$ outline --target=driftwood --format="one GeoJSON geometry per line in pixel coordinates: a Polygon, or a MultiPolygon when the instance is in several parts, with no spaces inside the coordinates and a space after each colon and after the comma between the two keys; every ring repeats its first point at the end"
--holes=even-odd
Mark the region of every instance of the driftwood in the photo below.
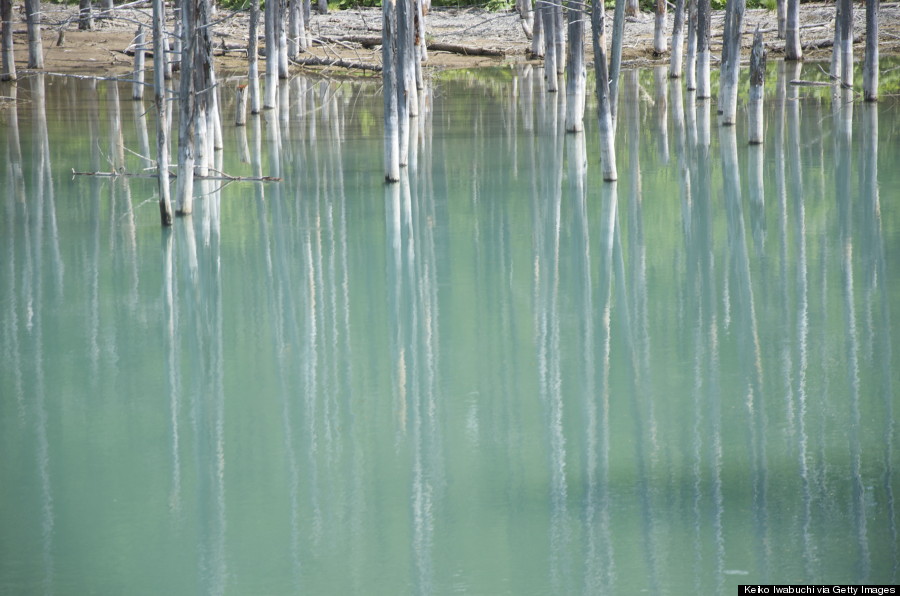
{"type": "Polygon", "coordinates": [[[798,79],[789,80],[789,84],[797,86],[822,86],[827,87],[833,84],[830,82],[818,81],[814,81],[798,79]]]}
{"type": "MultiPolygon", "coordinates": [[[[473,56],[491,56],[504,57],[507,51],[500,49],[439,42],[427,42],[425,47],[429,50],[449,52],[473,56]]],[[[349,36],[335,36],[319,38],[319,41],[325,43],[359,43],[363,48],[370,49],[380,46],[382,42],[381,37],[371,36],[361,36],[351,35],[349,36]]]]}
{"type": "Polygon", "coordinates": [[[289,60],[291,63],[300,66],[314,66],[335,67],[368,71],[381,72],[382,68],[381,65],[350,61],[338,58],[324,58],[313,56],[304,56],[289,60]]]}
{"type": "MultiPolygon", "coordinates": [[[[270,176],[232,176],[220,171],[219,175],[193,176],[195,179],[210,180],[244,181],[261,182],[280,182],[283,178],[270,176]]],[[[76,171],[72,169],[72,176],[79,176],[103,177],[114,178],[118,177],[141,178],[157,178],[157,174],[148,174],[134,173],[125,171],[101,172],[103,171],[84,172],[76,171]]],[[[178,176],[170,172],[170,178],[174,178],[178,176]]]]}

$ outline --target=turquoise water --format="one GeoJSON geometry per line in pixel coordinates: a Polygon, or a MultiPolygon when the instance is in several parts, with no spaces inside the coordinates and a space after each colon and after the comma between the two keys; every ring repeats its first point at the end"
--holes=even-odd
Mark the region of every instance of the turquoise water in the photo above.
{"type": "MultiPolygon", "coordinates": [[[[141,172],[154,145],[154,112],[109,84],[36,77],[2,88],[3,110],[0,301],[0,593],[6,594],[732,594],[745,583],[896,583],[898,571],[896,402],[900,239],[900,122],[893,98],[874,106],[833,104],[827,90],[784,86],[784,73],[767,90],[765,144],[748,147],[745,126],[717,127],[714,103],[700,102],[653,71],[624,72],[617,138],[619,182],[603,184],[591,101],[584,136],[562,133],[563,96],[543,92],[541,71],[517,68],[440,75],[425,93],[411,163],[399,185],[383,185],[379,82],[296,78],[282,91],[281,106],[237,129],[226,120],[217,169],[233,176],[273,175],[282,182],[198,181],[195,214],[161,230],[153,179],[72,175],[76,172],[141,172]]],[[[225,81],[221,99],[230,117],[232,82],[225,81]]]]}

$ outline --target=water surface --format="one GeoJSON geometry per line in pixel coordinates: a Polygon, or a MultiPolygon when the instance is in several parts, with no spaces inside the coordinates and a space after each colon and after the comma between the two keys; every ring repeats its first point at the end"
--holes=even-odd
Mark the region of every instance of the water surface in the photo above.
{"type": "MultiPolygon", "coordinates": [[[[745,126],[718,128],[714,103],[699,101],[654,71],[625,71],[618,117],[618,184],[602,183],[592,102],[583,136],[562,132],[564,96],[544,93],[541,71],[524,68],[442,75],[425,93],[409,166],[398,185],[383,185],[379,83],[295,78],[281,93],[281,106],[237,128],[226,122],[217,169],[234,176],[278,175],[278,183],[201,181],[194,215],[162,230],[151,178],[75,176],[71,172],[137,172],[149,167],[156,115],[114,85],[36,76],[3,88],[1,154],[0,377],[0,594],[636,594],[732,593],[743,583],[897,583],[898,564],[895,385],[899,380],[892,320],[900,318],[900,208],[900,123],[896,101],[845,105],[822,92],[786,86],[796,73],[773,73],[767,91],[765,144],[748,147],[745,126]]],[[[231,114],[230,82],[221,91],[225,114],[231,114]]]]}

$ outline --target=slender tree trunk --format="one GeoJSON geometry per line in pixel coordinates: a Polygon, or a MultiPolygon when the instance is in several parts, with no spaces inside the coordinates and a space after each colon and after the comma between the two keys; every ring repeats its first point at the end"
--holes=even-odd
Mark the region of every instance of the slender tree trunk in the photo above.
{"type": "Polygon", "coordinates": [[[522,28],[528,40],[533,40],[533,33],[534,13],[531,0],[516,0],[516,9],[519,14],[522,28]]]}
{"type": "Polygon", "coordinates": [[[2,67],[0,67],[0,80],[7,81],[12,81],[17,79],[13,48],[12,13],[12,0],[0,0],[0,20],[2,20],[2,33],[0,33],[0,62],[2,62],[2,67]]]}
{"type": "Polygon", "coordinates": [[[696,66],[697,72],[697,98],[709,98],[711,94],[710,71],[710,49],[709,45],[710,29],[711,7],[710,0],[698,0],[697,25],[697,62],[696,66]]]}
{"type": "Polygon", "coordinates": [[[180,73],[179,104],[178,173],[176,181],[176,190],[177,214],[187,215],[192,213],[193,188],[193,180],[195,160],[195,125],[196,111],[195,78],[194,74],[195,62],[194,58],[197,39],[195,32],[196,13],[192,1],[182,2],[181,12],[182,28],[182,50],[180,73]]]}
{"type": "Polygon", "coordinates": [[[382,65],[384,112],[384,142],[385,182],[399,182],[400,174],[397,86],[396,57],[396,0],[382,0],[382,65]]]}
{"type": "MultiPolygon", "coordinates": [[[[844,88],[852,89],[853,85],[853,7],[852,0],[838,0],[841,4],[841,83],[844,88]]],[[[877,45],[877,38],[875,42],[877,45]]]]}
{"type": "Polygon", "coordinates": [[[564,58],[566,54],[566,34],[561,0],[555,0],[551,6],[555,30],[554,41],[555,45],[556,69],[557,75],[563,75],[565,66],[564,58]]]}
{"type": "Polygon", "coordinates": [[[624,32],[626,5],[625,2],[617,2],[614,11],[610,57],[608,69],[609,79],[609,97],[611,114],[614,127],[616,119],[618,91],[622,54],[622,45],[624,38],[624,32]]]}
{"type": "Polygon", "coordinates": [[[259,7],[259,0],[251,0],[248,49],[248,77],[250,112],[252,114],[258,114],[260,109],[259,71],[258,60],[258,27],[260,10],[259,7]]]}
{"type": "Polygon", "coordinates": [[[174,15],[173,19],[174,23],[173,32],[169,37],[171,44],[167,41],[165,46],[167,50],[171,47],[172,51],[171,56],[171,60],[167,61],[167,79],[171,79],[172,72],[180,70],[181,60],[183,47],[182,46],[182,19],[181,15],[183,3],[183,0],[174,0],[173,5],[174,9],[173,11],[174,15]]]}
{"type": "Polygon", "coordinates": [[[802,60],[803,56],[802,49],[800,42],[799,13],[799,8],[800,0],[787,0],[787,8],[785,38],[785,60],[797,61],[802,60]]]}
{"type": "Polygon", "coordinates": [[[679,78],[682,72],[683,64],[684,31],[685,11],[685,0],[676,0],[671,46],[669,78],[679,78]]]}
{"type": "Polygon", "coordinates": [[[544,0],[537,0],[535,4],[531,43],[531,53],[533,57],[544,58],[544,37],[543,10],[544,0]]]}
{"type": "Polygon", "coordinates": [[[698,0],[689,0],[688,13],[688,23],[687,56],[685,68],[685,81],[686,89],[691,90],[696,90],[697,72],[696,74],[697,62],[697,14],[698,0]]]}
{"type": "Polygon", "coordinates": [[[399,145],[399,163],[401,167],[409,165],[409,155],[410,118],[413,114],[411,107],[412,96],[415,95],[414,68],[412,61],[413,50],[412,43],[412,9],[411,0],[394,0],[397,2],[396,69],[399,145]]]}
{"type": "Polygon", "coordinates": [[[764,133],[763,106],[765,72],[766,66],[766,54],[763,44],[762,34],[757,25],[750,57],[750,81],[748,115],[748,130],[749,144],[754,145],[763,143],[764,133]]]}
{"type": "Polygon", "coordinates": [[[602,178],[607,181],[617,180],[617,173],[615,151],[615,130],[610,103],[609,76],[607,69],[606,35],[605,30],[605,8],[603,0],[592,0],[591,9],[592,35],[597,95],[602,178]]]}
{"type": "Polygon", "coordinates": [[[556,0],[547,0],[542,2],[542,19],[545,43],[544,64],[544,74],[548,92],[555,92],[558,90],[557,73],[557,61],[559,57],[556,52],[558,47],[556,37],[558,33],[555,21],[555,16],[551,2],[556,0]]]}
{"type": "Polygon", "coordinates": [[[422,0],[414,0],[415,9],[414,30],[415,63],[416,73],[416,88],[420,91],[425,88],[424,78],[422,69],[422,65],[427,59],[427,50],[425,38],[426,24],[422,0]]]}
{"type": "Polygon", "coordinates": [[[833,39],[831,62],[831,68],[830,73],[834,81],[839,81],[841,74],[841,4],[840,0],[835,0],[835,13],[833,39]]]}
{"type": "Polygon", "coordinates": [[[719,112],[722,116],[722,125],[735,125],[736,119],[738,82],[740,71],[741,43],[741,33],[742,23],[745,7],[745,0],[728,0],[726,11],[722,52],[719,101],[719,112]]]}
{"type": "Polygon", "coordinates": [[[169,161],[168,146],[168,129],[166,113],[164,66],[166,59],[163,47],[165,43],[163,0],[153,0],[152,8],[153,14],[154,101],[157,114],[157,170],[160,214],[162,226],[171,226],[173,217],[169,189],[169,178],[168,165],[169,161]]]}
{"type": "Polygon", "coordinates": [[[41,35],[41,9],[39,0],[25,0],[25,5],[28,43],[28,62],[27,64],[29,69],[43,69],[44,65],[41,35]]]}
{"type": "Polygon", "coordinates": [[[133,79],[132,98],[135,100],[142,100],[144,91],[145,48],[144,50],[145,40],[144,26],[140,24],[135,36],[134,72],[133,79]]]}
{"type": "Polygon", "coordinates": [[[879,50],[878,46],[879,24],[879,0],[866,0],[866,35],[865,58],[863,74],[863,88],[865,101],[878,101],[879,74],[879,50]]]}
{"type": "Polygon", "coordinates": [[[92,4],[91,0],[79,0],[79,15],[78,30],[93,30],[92,4]]]}
{"type": "Polygon", "coordinates": [[[785,39],[786,35],[786,0],[776,0],[777,36],[778,39],[785,39]]]}
{"type": "Polygon", "coordinates": [[[263,109],[272,109],[276,107],[277,97],[279,60],[277,20],[278,0],[274,0],[265,3],[265,30],[266,66],[265,89],[263,104],[263,109]]]}
{"type": "Polygon", "coordinates": [[[653,45],[654,53],[660,55],[664,54],[667,50],[665,31],[667,12],[667,4],[666,0],[656,0],[654,22],[654,38],[653,45]]]}
{"type": "Polygon", "coordinates": [[[243,85],[239,85],[236,87],[235,98],[235,126],[242,126],[246,125],[246,118],[248,99],[247,86],[243,85]]]}
{"type": "Polygon", "coordinates": [[[567,98],[565,127],[567,132],[578,132],[583,131],[583,118],[585,105],[586,83],[586,72],[584,52],[585,13],[581,10],[580,5],[569,0],[568,13],[568,44],[566,69],[567,77],[567,98]]]}

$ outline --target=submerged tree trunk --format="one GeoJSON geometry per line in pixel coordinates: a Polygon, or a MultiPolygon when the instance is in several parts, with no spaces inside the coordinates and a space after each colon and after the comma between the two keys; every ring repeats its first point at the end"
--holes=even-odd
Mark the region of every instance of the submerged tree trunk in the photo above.
{"type": "Polygon", "coordinates": [[[274,0],[265,3],[265,30],[266,66],[265,89],[263,104],[263,109],[272,109],[276,107],[279,61],[277,20],[278,22],[277,12],[279,4],[279,0],[274,0]]]}
{"type": "Polygon", "coordinates": [[[722,125],[732,125],[736,123],[737,96],[737,89],[740,70],[742,21],[745,8],[745,0],[728,0],[726,10],[723,40],[719,94],[719,112],[722,117],[722,125]]]}
{"type": "Polygon", "coordinates": [[[27,65],[29,69],[43,69],[44,65],[41,35],[41,10],[39,0],[25,0],[25,4],[28,45],[28,61],[27,65]]]}
{"type": "Polygon", "coordinates": [[[803,56],[802,49],[800,42],[799,13],[799,8],[800,0],[787,0],[787,8],[785,38],[785,60],[797,61],[802,60],[803,56]]]}
{"type": "Polygon", "coordinates": [[[665,33],[665,29],[667,13],[667,4],[666,0],[656,0],[654,23],[654,32],[653,51],[658,55],[664,54],[667,50],[667,43],[665,33]]]}
{"type": "Polygon", "coordinates": [[[396,77],[399,143],[399,163],[401,167],[408,165],[409,156],[410,119],[414,114],[411,104],[415,92],[412,38],[412,27],[411,0],[396,0],[398,9],[396,15],[397,24],[396,33],[396,77]]]}
{"type": "Polygon", "coordinates": [[[567,99],[565,128],[567,132],[579,132],[583,130],[583,119],[585,103],[586,83],[586,71],[584,55],[584,48],[585,14],[573,0],[569,0],[568,11],[568,45],[566,71],[567,75],[567,99]]]}
{"type": "Polygon", "coordinates": [[[384,144],[385,182],[398,182],[400,177],[397,90],[396,54],[396,0],[382,0],[382,65],[384,112],[384,144]]]}
{"type": "Polygon", "coordinates": [[[841,32],[841,83],[844,88],[852,89],[853,85],[853,9],[852,0],[838,0],[841,4],[841,18],[840,22],[841,32]]]}
{"type": "Polygon", "coordinates": [[[168,153],[168,128],[166,114],[164,64],[166,59],[163,47],[165,41],[163,0],[153,0],[153,48],[154,70],[154,102],[157,114],[157,170],[160,214],[162,226],[171,226],[173,217],[169,190],[168,153]]]}
{"type": "Polygon", "coordinates": [[[688,26],[687,53],[685,69],[685,81],[686,89],[691,90],[696,90],[696,67],[697,61],[696,57],[697,47],[697,12],[698,0],[689,0],[689,5],[687,10],[688,26]]]}
{"type": "Polygon", "coordinates": [[[557,41],[556,37],[558,33],[556,26],[555,17],[553,6],[549,0],[543,0],[541,9],[545,44],[544,53],[544,74],[548,92],[555,92],[558,90],[557,77],[557,60],[560,58],[557,55],[557,41]]]}
{"type": "Polygon", "coordinates": [[[602,178],[607,181],[617,180],[617,174],[614,137],[615,131],[610,103],[609,76],[607,69],[607,61],[605,23],[605,8],[603,0],[592,0],[591,9],[592,35],[596,84],[596,91],[598,102],[598,113],[602,178]]]}
{"type": "Polygon", "coordinates": [[[625,14],[626,8],[625,2],[617,2],[614,11],[610,57],[608,69],[609,81],[609,99],[612,119],[614,125],[616,117],[618,92],[618,86],[622,54],[622,45],[624,37],[625,14]]]}
{"type": "Polygon", "coordinates": [[[762,34],[757,25],[750,57],[750,81],[748,115],[748,131],[749,143],[753,145],[763,143],[764,131],[763,108],[764,86],[766,63],[766,54],[763,44],[762,34]]]}
{"type": "Polygon", "coordinates": [[[12,15],[12,0],[0,0],[0,19],[2,19],[2,33],[0,33],[0,62],[2,62],[2,67],[0,67],[0,80],[6,81],[17,80],[13,48],[12,15]]]}
{"type": "Polygon", "coordinates": [[[176,190],[177,214],[182,215],[192,214],[193,180],[195,157],[195,134],[196,102],[194,69],[195,65],[194,57],[197,38],[194,34],[196,23],[196,10],[192,2],[183,2],[181,11],[182,29],[182,40],[181,75],[179,93],[179,105],[180,109],[178,147],[178,162],[176,190]]]}
{"type": "Polygon", "coordinates": [[[786,0],[776,0],[777,36],[778,39],[785,39],[786,33],[786,0]]]}
{"type": "Polygon", "coordinates": [[[879,52],[878,43],[879,25],[878,21],[879,15],[879,0],[866,0],[866,34],[865,57],[863,72],[863,89],[865,101],[877,101],[878,97],[879,75],[879,52]]]}
{"type": "Polygon", "coordinates": [[[711,96],[710,69],[710,49],[709,45],[710,31],[711,7],[710,0],[698,0],[697,25],[697,62],[696,67],[697,71],[696,75],[697,79],[697,98],[708,98],[711,96]]]}
{"type": "Polygon", "coordinates": [[[684,36],[685,4],[685,0],[676,0],[672,37],[669,74],[669,78],[679,78],[682,72],[684,36]]]}
{"type": "Polygon", "coordinates": [[[248,78],[250,114],[258,114],[260,109],[259,71],[258,62],[258,26],[260,9],[259,8],[259,0],[251,0],[250,11],[249,36],[248,45],[248,78]]]}
{"type": "Polygon", "coordinates": [[[833,39],[831,62],[831,68],[830,73],[834,81],[839,81],[841,74],[841,1],[837,0],[835,3],[835,13],[833,39]]]}
{"type": "Polygon", "coordinates": [[[535,4],[531,42],[531,56],[543,58],[544,54],[544,37],[543,14],[543,8],[544,0],[538,0],[535,4]]]}

